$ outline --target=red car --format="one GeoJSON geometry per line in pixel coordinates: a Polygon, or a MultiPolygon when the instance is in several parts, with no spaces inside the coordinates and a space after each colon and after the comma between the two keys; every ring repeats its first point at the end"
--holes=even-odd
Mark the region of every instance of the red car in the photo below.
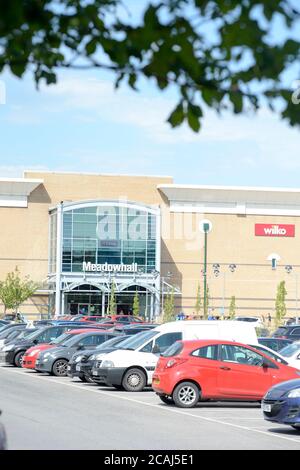
{"type": "Polygon", "coordinates": [[[37,345],[30,348],[26,351],[23,357],[22,362],[22,367],[29,369],[35,369],[36,361],[40,353],[45,350],[56,347],[61,344],[67,339],[74,335],[94,331],[99,331],[99,327],[94,329],[92,328],[86,329],[88,328],[78,329],[71,330],[67,331],[54,340],[50,345],[46,343],[37,345]]]}
{"type": "Polygon", "coordinates": [[[294,368],[276,361],[251,347],[236,342],[215,340],[194,340],[192,341],[177,341],[160,357],[153,375],[152,387],[164,403],[175,403],[178,407],[189,408],[196,406],[198,401],[211,399],[216,400],[225,400],[260,401],[270,387],[278,383],[292,379],[300,378],[300,371],[294,368]]]}

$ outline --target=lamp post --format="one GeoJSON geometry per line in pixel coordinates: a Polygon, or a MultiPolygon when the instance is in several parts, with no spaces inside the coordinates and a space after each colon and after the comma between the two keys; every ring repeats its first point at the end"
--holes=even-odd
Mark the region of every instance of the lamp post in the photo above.
{"type": "Polygon", "coordinates": [[[202,219],[199,224],[199,228],[202,233],[204,233],[204,267],[203,271],[204,289],[204,317],[208,316],[207,315],[207,234],[211,231],[212,227],[212,223],[207,219],[202,219]]]}
{"type": "MultiPolygon", "coordinates": [[[[298,313],[298,275],[297,273],[293,273],[293,274],[295,278],[295,292],[296,310],[296,324],[300,323],[299,322],[298,313]]],[[[293,267],[290,265],[286,265],[285,268],[286,272],[290,275],[293,270],[293,267]]]]}
{"type": "MultiPolygon", "coordinates": [[[[216,263],[217,264],[213,264],[214,275],[217,277],[221,274],[223,277],[223,282],[222,301],[222,307],[223,315],[225,315],[225,288],[226,272],[224,272],[220,273],[220,264],[216,263]]],[[[236,268],[236,264],[231,263],[228,267],[231,273],[235,272],[236,268]]]]}

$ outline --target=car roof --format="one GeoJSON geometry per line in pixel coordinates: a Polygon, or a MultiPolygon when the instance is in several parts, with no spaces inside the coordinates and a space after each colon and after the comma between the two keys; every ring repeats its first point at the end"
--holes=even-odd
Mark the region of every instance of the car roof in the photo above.
{"type": "Polygon", "coordinates": [[[247,344],[233,341],[216,339],[201,339],[197,340],[184,340],[180,341],[188,348],[191,348],[204,346],[211,345],[227,344],[229,345],[247,347],[254,348],[254,346],[250,346],[247,344]]]}

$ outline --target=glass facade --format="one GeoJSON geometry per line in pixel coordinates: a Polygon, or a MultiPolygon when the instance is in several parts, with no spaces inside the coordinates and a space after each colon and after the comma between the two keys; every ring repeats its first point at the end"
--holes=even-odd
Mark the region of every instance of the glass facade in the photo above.
{"type": "Polygon", "coordinates": [[[63,211],[63,238],[62,261],[62,273],[83,272],[83,262],[90,262],[94,264],[128,264],[136,263],[140,272],[149,273],[155,269],[156,261],[156,215],[143,208],[139,209],[112,204],[82,207],[63,211]]]}
{"type": "Polygon", "coordinates": [[[55,273],[56,271],[56,261],[57,239],[57,214],[58,213],[54,212],[50,214],[50,235],[49,256],[49,273],[55,273]]]}

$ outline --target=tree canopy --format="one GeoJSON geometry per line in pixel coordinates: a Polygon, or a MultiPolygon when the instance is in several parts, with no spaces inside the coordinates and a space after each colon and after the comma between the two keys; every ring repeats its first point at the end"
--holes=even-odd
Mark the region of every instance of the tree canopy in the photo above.
{"type": "MultiPolygon", "coordinates": [[[[133,90],[138,90],[140,78],[150,79],[161,91],[175,86],[178,100],[168,119],[173,128],[185,122],[195,131],[199,131],[205,107],[212,108],[218,112],[229,109],[238,114],[267,105],[282,118],[287,119],[290,125],[300,124],[300,114],[292,99],[291,82],[287,86],[283,76],[299,59],[299,34],[295,33],[300,17],[300,11],[294,0],[152,0],[144,0],[145,8],[143,16],[137,21],[133,21],[126,0],[13,0],[8,1],[0,0],[0,72],[7,68],[19,78],[28,70],[38,85],[42,80],[51,85],[57,81],[57,73],[61,68],[74,69],[96,68],[113,71],[116,88],[125,80],[133,90]],[[272,34],[276,22],[286,30],[286,34],[272,34]]],[[[296,71],[290,81],[299,78],[296,71]]]]}

